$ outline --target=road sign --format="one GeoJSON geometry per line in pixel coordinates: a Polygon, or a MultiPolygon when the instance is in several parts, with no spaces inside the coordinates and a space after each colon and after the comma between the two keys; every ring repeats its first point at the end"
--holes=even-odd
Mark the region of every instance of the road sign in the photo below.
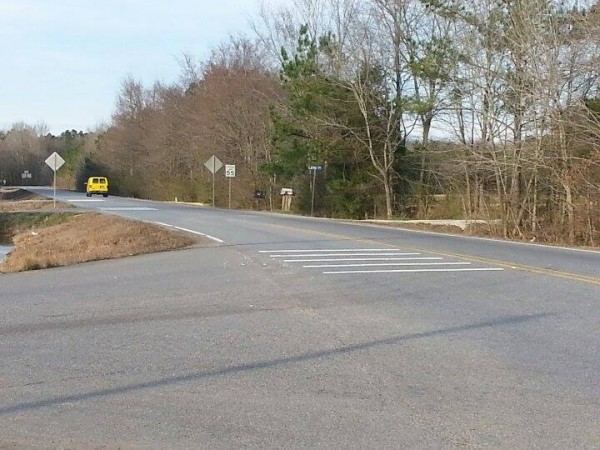
{"type": "Polygon", "coordinates": [[[53,189],[53,207],[56,208],[56,173],[59,168],[66,162],[57,152],[53,152],[44,162],[52,169],[54,174],[53,189]]]}
{"type": "Polygon", "coordinates": [[[227,164],[226,166],[225,164],[225,177],[229,178],[233,178],[237,175],[235,175],[236,171],[236,166],[227,164]]]}
{"type": "Polygon", "coordinates": [[[228,179],[228,206],[231,210],[231,179],[235,177],[235,170],[236,166],[234,165],[228,164],[226,165],[225,166],[225,175],[228,179]]]}
{"type": "Polygon", "coordinates": [[[223,165],[223,163],[214,155],[213,155],[204,163],[205,167],[214,174],[220,170],[223,165]]]}
{"type": "Polygon", "coordinates": [[[57,152],[53,152],[45,161],[45,162],[53,171],[57,171],[65,162],[65,161],[57,152]]]}
{"type": "Polygon", "coordinates": [[[212,206],[215,207],[215,173],[219,171],[224,164],[213,154],[204,164],[207,168],[212,174],[212,206]]]}
{"type": "Polygon", "coordinates": [[[321,166],[309,166],[309,170],[314,171],[319,171],[323,170],[323,167],[321,166]]]}

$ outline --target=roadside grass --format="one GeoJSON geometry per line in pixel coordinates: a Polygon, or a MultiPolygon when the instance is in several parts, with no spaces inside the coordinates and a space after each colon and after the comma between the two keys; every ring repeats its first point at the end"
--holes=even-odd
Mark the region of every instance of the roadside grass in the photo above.
{"type": "Polygon", "coordinates": [[[182,248],[196,244],[200,241],[193,237],[150,224],[142,223],[116,216],[93,213],[65,215],[57,223],[39,228],[34,226],[13,236],[14,247],[0,267],[0,271],[6,273],[48,268],[98,260],[110,259],[182,248]]]}
{"type": "MultiPolygon", "coordinates": [[[[16,202],[4,202],[0,201],[0,212],[7,212],[14,211],[15,209],[32,211],[45,210],[52,210],[54,205],[52,200],[45,199],[43,200],[24,200],[16,202]]],[[[56,204],[56,208],[59,209],[71,208],[73,206],[62,204],[58,202],[56,204]]]]}
{"type": "Polygon", "coordinates": [[[62,212],[57,213],[47,212],[0,212],[0,242],[6,243],[10,243],[13,236],[20,234],[24,232],[41,228],[57,225],[66,221],[74,214],[62,212]]]}
{"type": "Polygon", "coordinates": [[[139,222],[114,215],[107,215],[93,212],[61,211],[54,211],[50,200],[50,209],[31,211],[31,202],[39,201],[40,197],[26,191],[19,192],[0,190],[0,242],[15,245],[0,266],[0,272],[8,273],[70,265],[91,261],[118,258],[129,256],[177,249],[199,244],[212,245],[207,239],[189,235],[152,224],[139,222]]]}
{"type": "MultiPolygon", "coordinates": [[[[0,212],[29,211],[54,210],[54,203],[53,199],[46,198],[25,190],[16,188],[0,188],[0,212]]],[[[71,204],[60,202],[56,202],[56,209],[68,209],[73,208],[71,204]]]]}
{"type": "Polygon", "coordinates": [[[366,223],[383,224],[392,227],[422,231],[427,231],[439,233],[464,235],[468,236],[491,237],[495,235],[491,232],[491,225],[480,223],[467,223],[464,228],[456,225],[448,224],[443,224],[427,223],[427,221],[420,222],[395,221],[373,221],[367,220],[366,223]]]}
{"type": "Polygon", "coordinates": [[[0,200],[12,201],[29,200],[42,200],[45,199],[41,197],[32,192],[23,189],[17,188],[0,188],[0,200]]]}

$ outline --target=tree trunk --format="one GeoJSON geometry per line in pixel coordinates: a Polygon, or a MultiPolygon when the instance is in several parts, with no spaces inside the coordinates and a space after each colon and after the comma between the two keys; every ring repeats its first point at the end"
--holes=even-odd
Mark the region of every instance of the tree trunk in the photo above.
{"type": "Polygon", "coordinates": [[[384,173],[384,177],[383,179],[385,192],[386,210],[386,216],[388,220],[392,218],[393,214],[392,193],[392,189],[391,184],[390,177],[388,173],[384,173]]]}
{"type": "Polygon", "coordinates": [[[568,240],[569,244],[575,244],[575,229],[574,210],[572,194],[572,190],[570,184],[566,183],[564,184],[565,194],[565,206],[567,218],[568,240]]]}

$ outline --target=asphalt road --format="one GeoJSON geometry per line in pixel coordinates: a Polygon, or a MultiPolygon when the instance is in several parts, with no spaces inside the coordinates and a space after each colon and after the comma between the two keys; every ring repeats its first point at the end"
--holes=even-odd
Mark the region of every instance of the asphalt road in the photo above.
{"type": "Polygon", "coordinates": [[[600,253],[417,232],[326,220],[224,210],[115,198],[86,198],[84,194],[59,192],[59,199],[81,206],[210,235],[215,246],[18,274],[0,277],[0,447],[125,448],[429,448],[468,447],[517,448],[600,448],[600,253]]]}

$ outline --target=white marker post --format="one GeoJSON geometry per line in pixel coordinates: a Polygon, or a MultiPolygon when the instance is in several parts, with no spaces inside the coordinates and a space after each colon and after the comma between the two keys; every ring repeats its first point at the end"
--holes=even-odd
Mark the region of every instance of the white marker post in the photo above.
{"type": "Polygon", "coordinates": [[[53,208],[56,209],[56,173],[59,168],[66,162],[57,152],[53,152],[44,162],[52,169],[54,174],[53,181],[53,208]]]}
{"type": "Polygon", "coordinates": [[[228,189],[228,206],[230,210],[231,208],[231,182],[232,178],[235,178],[235,173],[236,167],[237,166],[228,164],[226,165],[225,166],[225,177],[227,177],[229,182],[228,189]]]}
{"type": "Polygon", "coordinates": [[[315,190],[316,176],[316,172],[319,171],[323,170],[323,166],[309,166],[309,173],[312,172],[311,194],[311,217],[313,217],[314,213],[314,202],[315,190]]]}

